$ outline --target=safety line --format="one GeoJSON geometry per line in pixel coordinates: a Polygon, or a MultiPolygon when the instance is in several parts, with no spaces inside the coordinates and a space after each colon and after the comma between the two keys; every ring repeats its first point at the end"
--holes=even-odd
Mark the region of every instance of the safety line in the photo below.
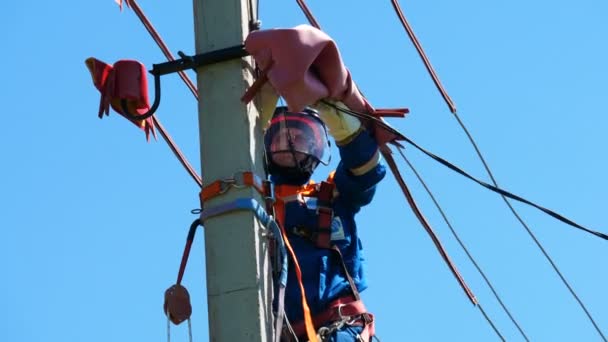
{"type": "Polygon", "coordinates": [[[398,148],[398,150],[403,159],[413,172],[426,191],[436,207],[455,238],[470,260],[484,280],[487,285],[490,289],[500,305],[526,341],[530,341],[529,339],[523,330],[504,303],[496,290],[486,275],[463,242],[448,218],[443,209],[439,204],[436,198],[428,186],[419,173],[410,161],[405,155],[402,148],[398,148]]]}
{"type": "MultiPolygon", "coordinates": [[[[498,184],[495,178],[473,138],[457,113],[456,108],[453,102],[442,85],[432,66],[401,9],[397,0],[391,0],[396,12],[410,39],[415,46],[434,82],[452,113],[464,131],[473,146],[494,186],[498,188],[498,184]]],[[[555,263],[546,251],[535,235],[507,199],[503,193],[501,196],[513,214],[524,228],[553,268],[569,291],[578,303],[596,330],[604,341],[608,341],[588,310],[560,271],[555,263]]]]}

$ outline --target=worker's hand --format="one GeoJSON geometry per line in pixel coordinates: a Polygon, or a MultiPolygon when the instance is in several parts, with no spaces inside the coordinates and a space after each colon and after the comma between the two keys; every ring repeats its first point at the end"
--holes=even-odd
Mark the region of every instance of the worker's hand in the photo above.
{"type": "Polygon", "coordinates": [[[261,88],[258,96],[260,101],[261,110],[260,117],[261,123],[263,128],[267,127],[275,111],[276,106],[279,97],[276,91],[270,82],[266,82],[261,88]]]}
{"type": "MultiPolygon", "coordinates": [[[[327,127],[330,133],[334,138],[337,144],[347,140],[360,130],[361,126],[361,123],[359,119],[351,115],[345,114],[334,108],[320,101],[313,106],[319,113],[320,117],[327,127]]],[[[331,102],[338,107],[348,109],[343,103],[335,101],[327,100],[326,101],[331,102]]]]}

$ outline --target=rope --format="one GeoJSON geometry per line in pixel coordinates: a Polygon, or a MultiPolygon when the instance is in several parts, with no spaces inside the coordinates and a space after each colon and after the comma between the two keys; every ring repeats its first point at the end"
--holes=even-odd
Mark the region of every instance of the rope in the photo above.
{"type": "Polygon", "coordinates": [[[167,342],[171,342],[170,326],[170,322],[169,313],[167,310],[166,314],[167,318],[167,342]]]}
{"type": "Polygon", "coordinates": [[[387,131],[396,136],[392,143],[398,146],[402,146],[396,140],[401,140],[406,142],[433,159],[452,170],[482,186],[492,191],[507,197],[529,205],[573,227],[581,230],[606,240],[608,240],[608,235],[600,232],[589,229],[567,218],[556,212],[541,206],[524,198],[495,186],[482,181],[472,176],[453,164],[421,147],[413,141],[405,136],[401,133],[388,125],[379,118],[366,113],[362,113],[339,107],[327,101],[322,100],[322,102],[346,114],[354,116],[361,119],[366,120],[373,124],[377,124],[382,129],[387,131]]]}
{"type": "Polygon", "coordinates": [[[505,312],[513,323],[527,342],[531,341],[529,339],[502,300],[489,279],[478,264],[455,230],[444,211],[427,185],[419,173],[405,155],[400,147],[398,150],[403,159],[408,165],[422,185],[428,194],[455,238],[468,257],[469,259],[480,274],[505,312]]]}
{"type": "MultiPolygon", "coordinates": [[[[175,58],[165,43],[143,11],[136,1],[137,0],[125,0],[126,6],[132,8],[135,13],[142,23],[159,47],[165,56],[169,61],[174,61],[175,58]]],[[[194,96],[198,99],[198,93],[197,88],[192,81],[184,71],[178,71],[179,75],[188,87],[194,96]]]]}
{"type": "Polygon", "coordinates": [[[393,6],[400,20],[410,39],[414,45],[427,70],[430,74],[436,87],[437,87],[449,108],[452,113],[456,113],[456,108],[454,103],[443,86],[438,77],[435,71],[422,47],[403,13],[399,4],[398,0],[391,0],[393,6]]]}
{"type": "MultiPolygon", "coordinates": [[[[163,126],[158,118],[152,116],[154,124],[158,129],[165,141],[174,154],[196,183],[202,188],[202,179],[197,173],[163,126]]],[[[132,8],[135,13],[142,23],[169,61],[174,61],[175,59],[162,39],[135,0],[125,0],[126,6],[132,8]]],[[[186,84],[194,96],[198,99],[198,93],[196,87],[184,71],[179,71],[179,75],[186,84]]],[[[120,0],[119,5],[123,4],[120,0]]]]}
{"type": "Polygon", "coordinates": [[[425,229],[435,245],[438,251],[446,263],[461,287],[473,305],[477,305],[478,302],[475,296],[468,286],[451,260],[434,231],[418,207],[410,191],[402,177],[393,158],[390,150],[386,144],[381,149],[382,155],[387,163],[404,194],[412,210],[419,221],[425,229]]]}
{"type": "MultiPolygon", "coordinates": [[[[401,9],[397,0],[391,0],[394,8],[410,39],[416,48],[434,82],[452,113],[464,131],[474,148],[491,180],[494,187],[498,188],[498,184],[490,169],[473,138],[457,113],[455,105],[445,90],[426,55],[401,9]]],[[[608,341],[582,301],[578,296],[560,271],[555,263],[546,251],[535,235],[514,208],[508,200],[505,194],[500,195],[512,213],[524,228],[550,264],[568,290],[575,299],[603,340],[608,341]]],[[[597,235],[605,238],[605,235],[597,235]]]]}
{"type": "MultiPolygon", "coordinates": [[[[608,341],[585,305],[576,293],[556,264],[545,249],[536,236],[508,200],[506,196],[501,194],[501,197],[515,217],[525,230],[554,270],[568,290],[577,302],[598,333],[605,342],[608,341]]],[[[457,114],[458,113],[453,113],[456,119],[466,134],[469,140],[473,146],[482,163],[494,186],[498,187],[497,182],[485,159],[472,136],[457,114]]],[[[598,236],[607,239],[606,234],[592,232],[598,236]]]]}
{"type": "Polygon", "coordinates": [[[306,4],[304,0],[296,0],[296,1],[311,25],[320,30],[321,30],[321,28],[319,24],[307,5],[306,4]]]}
{"type": "Polygon", "coordinates": [[[154,124],[167,144],[174,154],[196,183],[202,188],[202,181],[201,177],[200,177],[174,142],[159,120],[154,115],[152,117],[154,124]]]}
{"type": "MultiPolygon", "coordinates": [[[[169,312],[168,311],[166,312],[167,318],[167,342],[171,342],[171,331],[170,333],[171,328],[171,324],[169,316],[169,312]]],[[[192,327],[190,318],[189,317],[187,321],[188,323],[188,332],[189,342],[193,342],[192,327]]]]}

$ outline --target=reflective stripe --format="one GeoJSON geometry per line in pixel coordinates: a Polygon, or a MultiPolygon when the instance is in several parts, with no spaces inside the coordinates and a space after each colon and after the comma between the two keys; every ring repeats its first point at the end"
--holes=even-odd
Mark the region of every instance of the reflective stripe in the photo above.
{"type": "Polygon", "coordinates": [[[360,176],[370,171],[376,167],[379,163],[381,157],[379,151],[377,150],[371,159],[362,165],[358,167],[354,168],[351,168],[350,171],[356,176],[360,176]]]}

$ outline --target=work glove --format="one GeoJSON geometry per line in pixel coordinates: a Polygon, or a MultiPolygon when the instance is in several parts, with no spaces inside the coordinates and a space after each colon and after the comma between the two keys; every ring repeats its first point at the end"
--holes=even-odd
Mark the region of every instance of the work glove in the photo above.
{"type": "MultiPolygon", "coordinates": [[[[328,133],[333,136],[337,144],[339,145],[348,141],[361,129],[361,123],[359,119],[351,115],[345,114],[333,107],[321,101],[320,101],[313,105],[313,106],[319,113],[320,118],[325,124],[328,129],[328,133]]],[[[325,100],[332,103],[336,106],[348,110],[348,107],[341,102],[337,101],[325,100]]]]}

